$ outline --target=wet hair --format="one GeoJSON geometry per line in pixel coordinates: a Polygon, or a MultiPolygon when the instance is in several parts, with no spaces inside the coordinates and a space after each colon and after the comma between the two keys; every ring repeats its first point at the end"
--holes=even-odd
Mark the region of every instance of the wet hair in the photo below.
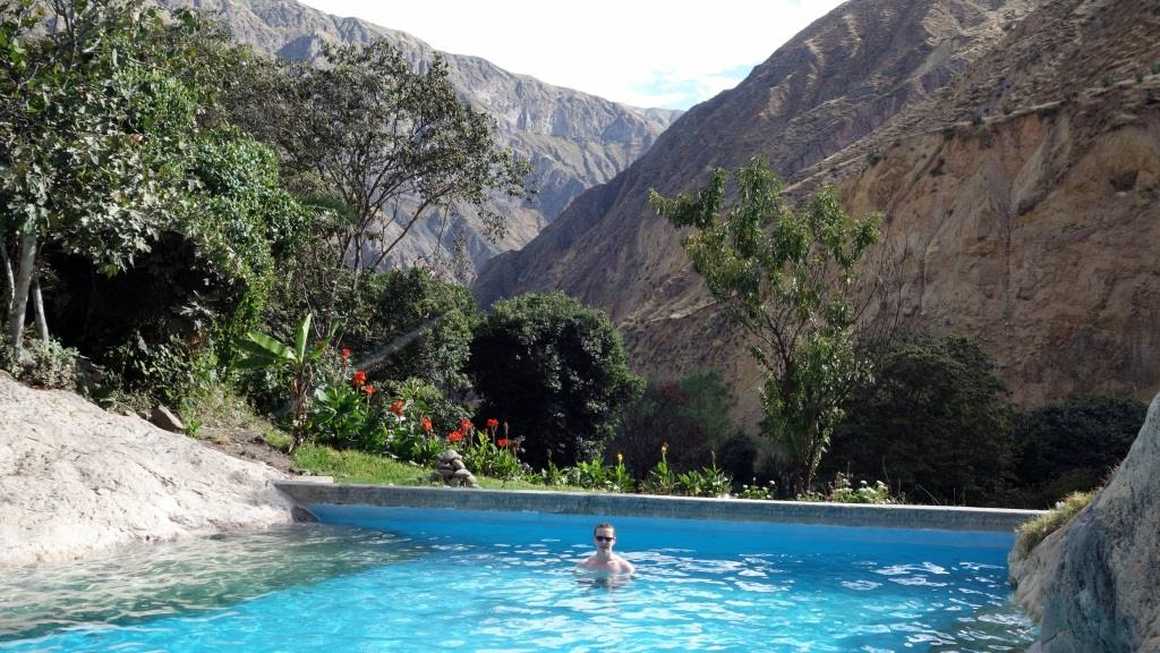
{"type": "Polygon", "coordinates": [[[598,530],[602,529],[606,529],[611,530],[615,533],[615,527],[611,523],[603,522],[605,523],[600,523],[595,526],[593,533],[595,535],[598,530]]]}

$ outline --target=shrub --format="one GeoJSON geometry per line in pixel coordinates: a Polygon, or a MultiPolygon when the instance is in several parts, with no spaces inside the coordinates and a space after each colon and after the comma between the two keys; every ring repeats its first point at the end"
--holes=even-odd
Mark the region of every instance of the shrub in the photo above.
{"type": "Polygon", "coordinates": [[[758,483],[757,479],[753,478],[750,484],[742,484],[736,494],[737,498],[760,500],[771,500],[777,498],[776,485],[773,481],[769,481],[765,484],[758,483]]]}
{"type": "Polygon", "coordinates": [[[858,387],[847,407],[847,418],[837,429],[831,451],[824,464],[828,472],[846,471],[855,479],[883,479],[909,496],[939,503],[989,504],[996,502],[1012,467],[1013,448],[1010,435],[1012,411],[1003,382],[997,377],[992,359],[973,341],[959,337],[935,338],[923,335],[911,335],[892,340],[864,344],[876,370],[874,381],[858,387]]]}
{"type": "Polygon", "coordinates": [[[466,466],[476,474],[481,474],[504,480],[514,480],[522,477],[525,471],[517,456],[519,442],[508,437],[506,433],[501,436],[498,432],[498,420],[488,420],[486,429],[476,429],[469,419],[461,422],[459,431],[465,434],[465,445],[462,452],[466,466]]]}
{"type": "Polygon", "coordinates": [[[1074,492],[1063,499],[1050,511],[1019,526],[1015,548],[1016,559],[1025,558],[1034,548],[1051,534],[1064,526],[1076,515],[1090,504],[1096,494],[1092,492],[1074,492]]]}
{"type": "Polygon", "coordinates": [[[677,492],[686,496],[717,497],[728,495],[732,485],[732,479],[717,467],[714,461],[710,466],[696,470],[692,470],[679,474],[676,479],[677,492]]]}
{"type": "Polygon", "coordinates": [[[551,459],[569,466],[598,452],[606,440],[615,433],[624,406],[639,397],[644,382],[630,371],[620,336],[605,313],[587,307],[561,293],[546,294],[528,294],[497,303],[478,330],[471,344],[470,370],[476,387],[486,397],[479,411],[510,423],[512,431],[524,437],[524,446],[529,463],[541,468],[551,459]]]}
{"type": "Polygon", "coordinates": [[[1018,448],[1014,468],[1027,505],[1038,508],[1048,507],[1059,497],[1075,491],[1089,491],[1101,484],[1108,474],[1127,454],[1146,416],[1147,405],[1129,397],[1079,397],[1025,412],[1015,420],[1012,436],[1018,448]]]}
{"type": "Polygon", "coordinates": [[[58,340],[52,339],[45,341],[37,339],[28,343],[25,349],[26,359],[20,363],[7,362],[6,366],[12,370],[15,378],[31,386],[48,389],[58,389],[73,390],[77,388],[79,376],[78,367],[78,352],[74,349],[64,347],[58,340]]]}
{"type": "Polygon", "coordinates": [[[677,489],[677,476],[669,466],[667,458],[667,444],[662,444],[660,451],[660,459],[641,484],[641,491],[645,493],[667,495],[675,494],[677,489]]]}
{"type": "Polygon", "coordinates": [[[817,492],[813,491],[797,495],[796,500],[809,502],[822,501],[841,503],[874,504],[886,504],[903,503],[902,498],[893,496],[888,486],[881,481],[875,481],[871,484],[864,480],[859,482],[859,486],[855,488],[847,475],[840,472],[835,475],[835,479],[824,492],[817,492]]]}

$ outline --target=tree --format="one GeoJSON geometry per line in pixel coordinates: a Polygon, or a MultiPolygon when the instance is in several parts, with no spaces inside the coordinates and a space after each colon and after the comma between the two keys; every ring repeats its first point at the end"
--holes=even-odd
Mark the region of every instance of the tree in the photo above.
{"type": "Polygon", "coordinates": [[[622,424],[615,438],[608,443],[605,457],[614,461],[616,453],[623,453],[626,464],[637,479],[643,479],[659,460],[662,443],[668,445],[668,462],[674,471],[681,472],[700,468],[709,464],[714,454],[727,439],[736,434],[729,415],[733,400],[729,387],[716,370],[691,373],[677,382],[649,384],[640,398],[625,408],[622,424]]]}
{"type": "Polygon", "coordinates": [[[824,190],[798,210],[788,205],[782,194],[783,185],[766,163],[756,158],[735,172],[737,201],[726,209],[728,172],[718,168],[706,188],[670,199],[650,190],[650,204],[678,228],[692,228],[683,245],[712,295],[731,320],[753,336],[752,354],[767,375],[762,390],[763,431],[782,446],[791,468],[790,490],[801,492],[812,486],[818,464],[828,445],[831,432],[843,416],[843,404],[853,386],[868,375],[867,362],[853,350],[854,331],[863,311],[854,302],[858,295],[856,266],[878,236],[878,217],[854,220],[843,211],[833,190],[824,190]]]}
{"type": "Polygon", "coordinates": [[[1012,457],[1011,423],[1013,412],[1004,383],[997,375],[992,359],[973,341],[959,337],[935,338],[924,335],[907,335],[891,340],[866,343],[865,348],[874,365],[875,378],[858,385],[846,406],[847,417],[835,431],[832,450],[825,463],[828,470],[848,473],[867,481],[883,480],[915,500],[974,505],[1000,503],[1011,471],[1012,457]]]}
{"type": "Polygon", "coordinates": [[[222,80],[232,78],[231,67],[246,58],[220,30],[186,11],[165,20],[131,0],[51,2],[47,35],[36,31],[41,19],[29,4],[6,4],[0,11],[0,59],[0,203],[0,252],[19,263],[12,276],[5,342],[19,355],[29,298],[35,303],[43,337],[48,337],[38,282],[45,275],[58,290],[55,306],[63,331],[92,357],[121,370],[123,384],[134,374],[145,387],[173,391],[173,378],[157,378],[159,368],[190,367],[193,348],[203,347],[212,331],[225,331],[217,342],[224,346],[252,326],[260,313],[275,263],[291,254],[313,215],[281,188],[277,154],[225,122],[221,104],[222,80]],[[181,351],[166,351],[174,341],[181,351]]]}
{"type": "Polygon", "coordinates": [[[606,315],[558,292],[549,294],[527,294],[497,303],[477,331],[471,345],[470,369],[477,391],[485,396],[480,414],[493,415],[510,424],[512,436],[523,436],[528,463],[543,467],[551,460],[557,465],[572,465],[580,458],[596,454],[601,446],[615,431],[622,408],[640,394],[644,382],[630,371],[620,336],[606,315]]]}
{"type": "Polygon", "coordinates": [[[477,207],[494,236],[503,232],[505,217],[485,208],[489,193],[525,194],[524,181],[530,167],[496,145],[492,120],[458,100],[442,59],[437,57],[422,71],[417,71],[399,50],[383,39],[364,46],[326,46],[320,65],[288,62],[280,71],[271,69],[251,75],[257,81],[244,97],[235,100],[235,116],[249,130],[282,149],[287,167],[302,189],[333,193],[349,210],[337,250],[340,264],[352,263],[355,269],[378,268],[421,217],[459,202],[477,207]]]}
{"type": "Polygon", "coordinates": [[[369,370],[374,376],[399,381],[409,378],[420,378],[433,384],[445,394],[462,396],[472,388],[467,372],[471,341],[480,318],[474,299],[467,288],[437,279],[428,271],[417,267],[406,271],[393,271],[377,275],[372,285],[377,298],[363,347],[369,356],[382,359],[369,370]],[[414,337],[401,349],[388,355],[378,356],[378,349],[413,333],[414,337]]]}

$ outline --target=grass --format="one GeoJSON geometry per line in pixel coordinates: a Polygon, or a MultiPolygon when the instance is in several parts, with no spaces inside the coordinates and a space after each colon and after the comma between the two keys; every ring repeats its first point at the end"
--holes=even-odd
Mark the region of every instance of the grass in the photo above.
{"type": "MultiPolygon", "coordinates": [[[[390,457],[349,450],[337,450],[327,447],[310,444],[305,444],[293,454],[296,467],[314,474],[334,477],[335,482],[384,485],[425,486],[439,484],[429,480],[432,469],[398,461],[390,457]]],[[[476,476],[480,486],[489,489],[513,489],[520,490],[533,489],[563,491],[588,492],[582,488],[569,486],[557,486],[550,488],[524,480],[507,481],[483,476],[476,476]]]]}
{"type": "Polygon", "coordinates": [[[1021,525],[1017,530],[1018,534],[1016,545],[1017,557],[1021,559],[1027,556],[1034,548],[1051,534],[1066,525],[1073,517],[1090,504],[1097,491],[1089,492],[1073,492],[1066,497],[1052,510],[1021,525]]]}

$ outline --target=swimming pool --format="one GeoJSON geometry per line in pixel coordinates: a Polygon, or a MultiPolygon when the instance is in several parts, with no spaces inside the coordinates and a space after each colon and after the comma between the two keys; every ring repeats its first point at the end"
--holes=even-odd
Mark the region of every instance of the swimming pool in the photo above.
{"type": "Polygon", "coordinates": [[[1010,604],[1004,559],[1013,539],[1005,533],[929,531],[617,517],[618,550],[638,566],[638,576],[620,585],[574,574],[572,564],[591,550],[591,529],[598,517],[427,509],[316,506],[324,524],[132,550],[108,559],[64,567],[45,567],[0,577],[0,651],[401,651],[454,649],[475,651],[702,650],[743,651],[1020,651],[1034,639],[1034,627],[1010,604]]]}

